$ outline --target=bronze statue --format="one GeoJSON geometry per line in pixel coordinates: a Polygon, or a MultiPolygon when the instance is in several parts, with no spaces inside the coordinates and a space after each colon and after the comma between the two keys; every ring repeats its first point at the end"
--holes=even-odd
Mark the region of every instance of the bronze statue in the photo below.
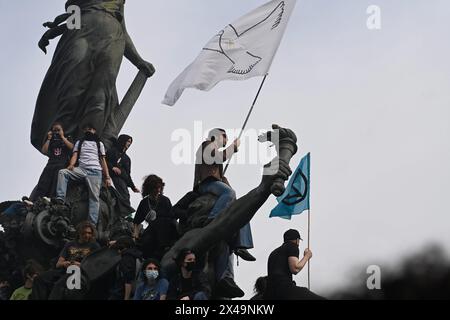
{"type": "Polygon", "coordinates": [[[44,51],[50,40],[62,34],[53,57],[52,62],[43,82],[36,104],[31,131],[31,142],[36,149],[40,150],[52,123],[61,122],[66,129],[66,133],[77,138],[84,123],[94,124],[99,134],[108,148],[111,138],[116,138],[119,132],[145,84],[147,78],[152,76],[155,70],[152,64],[141,58],[127,32],[124,16],[124,10],[125,0],[69,0],[66,4],[66,9],[72,5],[77,5],[81,9],[81,29],[69,29],[63,22],[70,16],[66,14],[59,16],[52,22],[48,22],[43,25],[51,29],[44,34],[38,45],[44,51]],[[119,104],[116,87],[116,79],[124,56],[140,70],[123,101],[119,104]]]}

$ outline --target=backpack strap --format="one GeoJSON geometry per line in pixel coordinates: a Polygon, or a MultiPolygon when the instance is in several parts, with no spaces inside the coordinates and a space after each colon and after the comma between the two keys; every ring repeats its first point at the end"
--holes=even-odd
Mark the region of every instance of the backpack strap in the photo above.
{"type": "MultiPolygon", "coordinates": [[[[78,141],[79,145],[78,146],[78,151],[76,164],[78,167],[79,163],[79,160],[83,143],[86,141],[84,138],[83,138],[78,141]]],[[[101,147],[100,140],[98,140],[96,141],[98,154],[99,161],[101,164],[101,159],[103,156],[101,152],[101,147]]]]}
{"type": "Polygon", "coordinates": [[[79,140],[78,141],[78,148],[77,155],[76,166],[80,165],[79,164],[79,160],[81,152],[82,146],[85,141],[85,139],[83,138],[79,140]]]}

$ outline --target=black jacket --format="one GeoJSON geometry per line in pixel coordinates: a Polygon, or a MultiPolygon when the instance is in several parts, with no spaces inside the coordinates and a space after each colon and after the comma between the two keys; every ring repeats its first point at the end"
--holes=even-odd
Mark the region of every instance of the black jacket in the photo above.
{"type": "Polygon", "coordinates": [[[122,254],[122,258],[118,265],[116,269],[115,280],[114,285],[111,289],[110,296],[109,300],[123,300],[125,293],[125,284],[132,284],[135,279],[137,274],[141,270],[137,270],[136,260],[142,260],[142,253],[136,248],[130,248],[125,250],[122,254]]]}
{"type": "Polygon", "coordinates": [[[136,187],[131,177],[131,160],[129,156],[124,152],[119,150],[117,146],[115,146],[108,150],[106,157],[110,174],[113,177],[118,177],[122,179],[126,182],[127,186],[133,189],[137,188],[136,187]],[[121,170],[121,174],[117,175],[112,171],[113,167],[117,167],[121,170]]]}
{"type": "Polygon", "coordinates": [[[204,292],[208,298],[210,298],[211,288],[206,274],[202,271],[194,270],[192,274],[192,290],[189,292],[185,292],[182,287],[182,276],[181,271],[176,274],[170,281],[170,283],[167,295],[167,300],[179,300],[184,296],[188,295],[191,300],[193,300],[195,294],[199,292],[204,292]]]}

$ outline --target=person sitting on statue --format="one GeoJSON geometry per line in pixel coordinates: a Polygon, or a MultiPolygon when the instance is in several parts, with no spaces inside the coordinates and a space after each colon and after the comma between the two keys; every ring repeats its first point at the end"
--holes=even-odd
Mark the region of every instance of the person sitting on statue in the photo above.
{"type": "Polygon", "coordinates": [[[70,137],[65,137],[63,127],[61,123],[56,122],[52,126],[52,130],[48,132],[46,141],[42,147],[41,152],[49,158],[48,162],[43,171],[36,186],[30,196],[31,201],[35,201],[41,197],[46,197],[53,198],[55,195],[59,171],[67,167],[72,151],[74,146],[70,137]]]}
{"type": "Polygon", "coordinates": [[[168,300],[208,300],[210,297],[210,285],[207,278],[207,275],[202,271],[197,268],[196,257],[195,253],[191,250],[186,248],[180,251],[175,260],[178,269],[176,274],[169,280],[169,287],[167,296],[168,300]]]}
{"type": "Polygon", "coordinates": [[[92,223],[85,221],[78,224],[76,228],[77,232],[77,237],[75,241],[68,242],[64,247],[59,255],[55,268],[44,273],[35,278],[31,295],[30,294],[31,300],[43,300],[52,299],[52,296],[57,296],[66,286],[66,272],[67,268],[74,265],[79,267],[83,259],[87,256],[100,248],[100,246],[96,241],[96,231],[95,227],[92,223]]]}
{"type": "Polygon", "coordinates": [[[77,181],[85,181],[89,190],[89,220],[95,225],[97,225],[99,215],[100,203],[100,192],[102,181],[102,172],[107,186],[111,186],[111,180],[106,160],[106,156],[105,147],[96,134],[96,130],[92,125],[88,124],[84,126],[84,137],[76,142],[73,151],[73,153],[68,168],[59,171],[56,197],[59,202],[65,203],[68,183],[70,180],[77,181]]]}
{"type": "Polygon", "coordinates": [[[114,283],[109,294],[109,300],[131,300],[133,296],[132,295],[133,285],[135,285],[136,276],[137,262],[142,260],[142,253],[137,249],[131,236],[120,236],[110,248],[117,250],[121,256],[121,259],[115,271],[115,276],[114,283]]]}
{"type": "Polygon", "coordinates": [[[110,175],[115,188],[129,206],[130,204],[130,196],[128,188],[131,188],[135,193],[139,193],[140,191],[135,185],[131,177],[131,159],[126,153],[130,147],[134,139],[130,136],[124,134],[119,136],[116,142],[112,148],[107,152],[106,157],[108,165],[110,171],[110,175]]]}
{"type": "MultiPolygon", "coordinates": [[[[208,139],[202,143],[196,153],[196,157],[194,181],[194,190],[202,194],[210,193],[215,195],[217,199],[209,215],[211,219],[215,218],[219,213],[227,208],[232,202],[236,200],[236,193],[231,187],[227,179],[223,174],[223,163],[229,159],[234,153],[238,152],[240,142],[238,138],[229,147],[222,151],[219,151],[226,146],[228,141],[226,133],[224,129],[217,128],[210,131],[208,135],[208,139]]],[[[248,261],[255,261],[255,258],[246,250],[253,248],[253,242],[250,225],[248,222],[240,231],[233,242],[231,248],[235,254],[248,261]]]]}
{"type": "Polygon", "coordinates": [[[166,300],[169,283],[165,278],[161,277],[160,269],[161,269],[159,260],[154,259],[148,259],[143,262],[141,269],[140,279],[137,285],[133,300],[166,300]]]}
{"type": "Polygon", "coordinates": [[[165,184],[161,178],[153,174],[146,177],[142,186],[142,194],[143,198],[140,203],[137,210],[133,221],[134,227],[134,237],[141,243],[143,254],[145,258],[153,258],[160,260],[167,250],[178,240],[177,223],[172,214],[172,205],[170,199],[162,194],[165,184]],[[144,232],[140,237],[140,226],[145,220],[149,225],[144,232]]]}
{"type": "Polygon", "coordinates": [[[255,295],[249,300],[263,300],[267,284],[267,276],[260,276],[262,277],[258,277],[254,285],[254,290],[253,290],[255,295]]]}
{"type": "Polygon", "coordinates": [[[5,301],[9,299],[11,295],[11,288],[8,277],[9,276],[0,274],[0,301],[5,301]]]}
{"type": "Polygon", "coordinates": [[[305,249],[303,258],[299,261],[299,246],[301,239],[300,233],[294,229],[290,229],[283,234],[284,241],[283,245],[273,251],[270,255],[268,261],[268,269],[267,284],[264,296],[264,300],[315,300],[323,298],[313,293],[306,288],[297,286],[293,280],[292,275],[297,274],[303,269],[306,264],[312,257],[312,253],[310,249],[305,249]]]}
{"type": "Polygon", "coordinates": [[[30,201],[28,197],[24,196],[25,197],[22,197],[21,201],[15,201],[9,202],[7,203],[7,207],[1,212],[0,213],[0,224],[3,217],[6,217],[14,219],[16,218],[20,219],[24,219],[31,210],[34,204],[34,203],[30,201]]]}
{"type": "Polygon", "coordinates": [[[42,273],[42,267],[35,261],[29,260],[24,268],[23,273],[24,281],[24,285],[14,291],[9,300],[28,300],[28,298],[31,294],[34,280],[38,275],[42,273]]]}

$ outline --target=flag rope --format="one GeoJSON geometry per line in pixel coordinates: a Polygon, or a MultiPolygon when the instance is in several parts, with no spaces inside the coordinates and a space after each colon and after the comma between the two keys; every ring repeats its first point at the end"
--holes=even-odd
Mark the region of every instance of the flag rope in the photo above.
{"type": "MultiPolygon", "coordinates": [[[[262,89],[266,79],[268,75],[268,72],[264,77],[259,88],[251,107],[248,113],[238,137],[238,139],[240,139],[245,129],[249,119],[253,111],[255,105],[262,89]]],[[[225,174],[228,168],[232,158],[234,154],[233,154],[228,161],[224,169],[223,174],[225,174]]]]}

